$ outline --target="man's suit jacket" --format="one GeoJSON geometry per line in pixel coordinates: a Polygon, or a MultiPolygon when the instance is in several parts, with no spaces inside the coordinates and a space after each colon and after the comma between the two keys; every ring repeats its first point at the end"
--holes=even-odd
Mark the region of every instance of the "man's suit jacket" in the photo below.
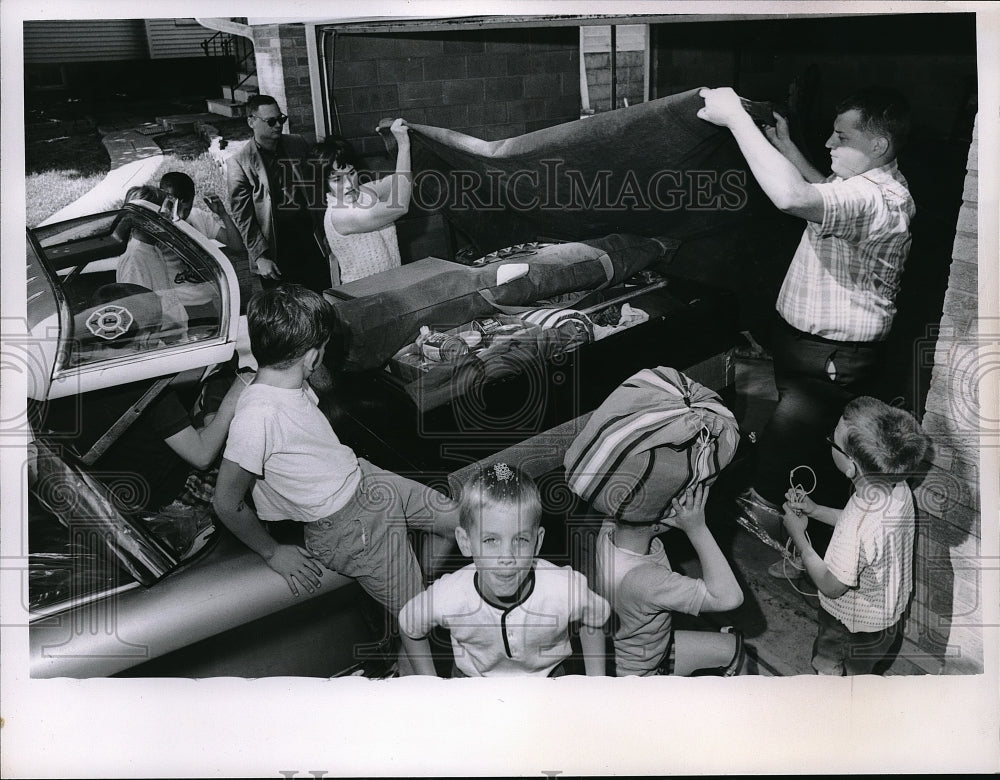
{"type": "MultiPolygon", "coordinates": [[[[241,233],[249,256],[251,270],[256,271],[256,260],[270,250],[269,257],[277,262],[275,224],[271,192],[264,162],[252,137],[226,164],[226,176],[230,210],[234,222],[241,233]]],[[[309,178],[314,170],[309,164],[310,144],[300,135],[286,134],[281,137],[281,159],[293,161],[292,169],[295,181],[302,186],[307,197],[322,197],[321,183],[315,191],[309,178]]],[[[322,214],[321,203],[317,203],[315,208],[308,209],[313,219],[314,234],[324,255],[328,255],[320,219],[316,216],[322,214]]]]}

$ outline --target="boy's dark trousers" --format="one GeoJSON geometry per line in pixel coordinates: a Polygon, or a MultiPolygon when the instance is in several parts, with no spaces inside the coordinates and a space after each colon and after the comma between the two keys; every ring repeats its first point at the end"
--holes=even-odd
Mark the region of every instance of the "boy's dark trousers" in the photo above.
{"type": "Polygon", "coordinates": [[[892,652],[894,645],[902,639],[903,619],[898,620],[894,625],[880,631],[868,632],[851,632],[820,605],[818,611],[818,632],[813,648],[812,666],[818,674],[846,676],[871,674],[875,666],[892,652]]]}

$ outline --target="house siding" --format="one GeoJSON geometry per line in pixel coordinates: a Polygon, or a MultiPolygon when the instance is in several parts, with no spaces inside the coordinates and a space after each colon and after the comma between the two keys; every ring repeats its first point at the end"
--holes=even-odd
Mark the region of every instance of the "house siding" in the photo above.
{"type": "Polygon", "coordinates": [[[193,20],[168,18],[145,20],[145,26],[149,55],[153,59],[192,57],[205,56],[200,43],[216,33],[198,24],[184,24],[193,20]]]}
{"type": "Polygon", "coordinates": [[[24,23],[24,64],[46,64],[138,60],[193,57],[204,56],[200,43],[215,32],[197,24],[177,24],[186,20],[168,19],[136,19],[72,20],[29,21],[24,23]]]}
{"type": "Polygon", "coordinates": [[[142,19],[104,19],[100,20],[72,20],[30,21],[24,23],[24,59],[26,65],[36,64],[134,60],[148,58],[145,25],[142,19]]]}

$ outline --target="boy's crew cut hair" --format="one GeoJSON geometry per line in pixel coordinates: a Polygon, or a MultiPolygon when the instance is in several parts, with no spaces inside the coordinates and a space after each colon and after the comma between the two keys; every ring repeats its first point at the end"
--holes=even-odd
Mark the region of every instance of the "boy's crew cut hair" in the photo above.
{"type": "Polygon", "coordinates": [[[191,177],[184,173],[179,171],[170,171],[162,175],[159,186],[161,190],[171,189],[175,195],[183,200],[190,201],[194,200],[196,190],[194,182],[191,177]]]}
{"type": "Polygon", "coordinates": [[[505,463],[497,463],[482,466],[463,488],[460,500],[460,526],[469,532],[477,520],[484,506],[514,506],[526,517],[530,517],[535,527],[540,524],[542,509],[540,492],[534,480],[519,468],[505,463]]]}
{"type": "Polygon", "coordinates": [[[322,295],[301,285],[288,283],[254,293],[247,306],[247,318],[251,350],[260,367],[285,368],[303,356],[310,349],[319,348],[330,339],[333,328],[333,309],[322,295]]]}
{"type": "Polygon", "coordinates": [[[838,115],[856,108],[860,115],[859,127],[866,132],[887,137],[891,143],[893,149],[896,153],[905,145],[911,126],[911,113],[910,104],[903,94],[893,88],[877,86],[870,86],[859,90],[842,100],[835,109],[838,115]]]}
{"type": "Polygon", "coordinates": [[[931,441],[916,419],[908,412],[869,396],[862,396],[854,399],[847,404],[843,413],[846,430],[844,449],[866,475],[881,475],[895,479],[901,479],[912,475],[918,470],[931,441]]]}

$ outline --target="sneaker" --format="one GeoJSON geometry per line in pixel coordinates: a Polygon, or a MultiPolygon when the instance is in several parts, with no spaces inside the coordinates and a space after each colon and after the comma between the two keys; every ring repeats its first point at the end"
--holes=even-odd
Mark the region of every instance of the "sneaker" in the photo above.
{"type": "Polygon", "coordinates": [[[769,575],[778,579],[785,579],[792,580],[807,576],[805,572],[805,567],[799,554],[795,553],[788,557],[783,557],[779,560],[768,567],[767,571],[769,575]]]}

